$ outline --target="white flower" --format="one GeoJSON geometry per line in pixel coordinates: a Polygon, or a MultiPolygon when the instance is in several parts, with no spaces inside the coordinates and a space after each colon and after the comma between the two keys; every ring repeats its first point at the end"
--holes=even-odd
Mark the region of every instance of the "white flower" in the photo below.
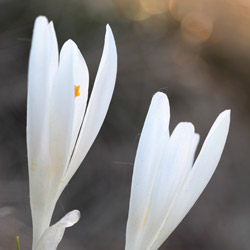
{"type": "Polygon", "coordinates": [[[209,133],[195,162],[193,164],[195,152],[199,139],[199,135],[194,132],[194,126],[190,123],[184,122],[178,124],[171,135],[169,137],[169,124],[170,114],[168,98],[165,94],[159,92],[154,95],[148,112],[142,132],[136,156],[133,176],[126,236],[126,250],[157,250],[161,245],[183,219],[196,201],[206,186],[215,170],[222,153],[228,133],[230,121],[230,111],[226,110],[220,114],[214,123],[209,133]]]}
{"type": "Polygon", "coordinates": [[[56,36],[52,22],[48,23],[46,17],[38,17],[35,22],[29,63],[28,82],[27,125],[27,141],[30,187],[30,198],[33,226],[33,250],[49,226],[55,205],[61,193],[78,168],[95,139],[99,131],[108,110],[114,88],[117,69],[117,56],[115,43],[111,28],[107,24],[104,48],[91,96],[87,106],[89,79],[87,66],[77,46],[72,40],[68,40],[63,46],[59,56],[56,36]]]}

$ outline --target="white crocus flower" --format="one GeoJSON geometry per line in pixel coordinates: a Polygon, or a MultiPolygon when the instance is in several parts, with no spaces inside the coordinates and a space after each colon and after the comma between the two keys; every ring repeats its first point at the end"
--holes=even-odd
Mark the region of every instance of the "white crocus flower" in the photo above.
{"type": "Polygon", "coordinates": [[[220,114],[214,123],[206,139],[196,160],[194,162],[194,157],[200,136],[194,132],[194,127],[191,123],[183,122],[178,124],[171,135],[169,137],[169,124],[170,114],[168,98],[165,94],[159,92],[154,95],[148,112],[142,132],[136,156],[133,175],[129,213],[127,225],[126,240],[126,250],[157,250],[182,220],[194,204],[208,183],[216,168],[221,156],[226,140],[228,133],[230,121],[230,111],[226,110],[220,114]]]}
{"type": "Polygon", "coordinates": [[[27,125],[27,141],[30,185],[30,198],[33,226],[33,250],[49,226],[53,211],[59,196],[78,168],[95,139],[106,115],[114,89],[117,69],[117,56],[115,43],[111,28],[107,24],[106,31],[104,49],[91,96],[87,106],[89,79],[89,75],[86,63],[77,46],[72,40],[68,40],[63,46],[59,56],[56,36],[52,22],[48,23],[46,17],[38,17],[35,22],[29,63],[28,80],[27,125]]]}

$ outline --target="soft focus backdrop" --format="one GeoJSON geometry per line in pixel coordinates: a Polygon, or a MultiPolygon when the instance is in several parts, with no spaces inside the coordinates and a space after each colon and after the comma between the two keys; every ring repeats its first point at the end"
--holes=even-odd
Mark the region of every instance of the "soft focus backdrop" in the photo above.
{"type": "Polygon", "coordinates": [[[82,212],[82,218],[74,227],[67,229],[59,249],[92,250],[124,250],[126,224],[133,164],[140,133],[152,95],[157,91],[162,91],[169,96],[171,107],[171,132],[178,121],[188,121],[193,122],[203,141],[217,115],[225,109],[232,108],[232,121],[228,140],[219,166],[207,188],[188,215],[161,248],[161,250],[233,250],[237,249],[246,250],[250,247],[250,126],[250,1],[245,0],[70,0],[0,0],[0,172],[0,250],[15,250],[15,236],[20,235],[22,249],[31,249],[31,219],[29,199],[26,143],[26,118],[27,68],[33,24],[37,15],[45,15],[54,22],[60,47],[69,38],[73,39],[78,45],[86,60],[90,73],[90,82],[92,86],[101,56],[106,22],[111,25],[116,40],[119,60],[117,81],[114,94],[106,120],[96,140],[80,168],[60,198],[53,217],[53,223],[63,216],[66,212],[76,208],[82,212]]]}

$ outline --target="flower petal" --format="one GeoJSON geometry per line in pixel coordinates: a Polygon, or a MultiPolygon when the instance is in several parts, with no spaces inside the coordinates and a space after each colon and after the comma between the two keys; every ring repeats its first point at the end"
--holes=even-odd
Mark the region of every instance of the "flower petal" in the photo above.
{"type": "Polygon", "coordinates": [[[53,180],[55,177],[59,180],[61,179],[67,165],[68,158],[70,157],[70,148],[73,130],[74,114],[74,105],[75,107],[74,98],[74,69],[76,53],[77,48],[73,41],[69,40],[63,45],[60,55],[60,61],[55,81],[55,84],[52,95],[52,109],[50,119],[50,126],[51,130],[50,139],[51,165],[50,174],[53,180]]]}
{"type": "Polygon", "coordinates": [[[60,55],[60,61],[57,73],[55,79],[55,84],[51,95],[52,101],[52,106],[50,116],[50,152],[51,160],[50,167],[45,175],[47,180],[46,192],[45,196],[47,201],[37,210],[40,210],[46,205],[46,209],[44,213],[39,216],[44,219],[42,220],[50,222],[55,205],[61,193],[60,190],[64,188],[64,179],[63,177],[68,167],[68,163],[79,131],[86,107],[88,83],[88,72],[86,64],[76,44],[72,40],[68,40],[63,46],[60,55]],[[75,97],[75,82],[80,86],[80,96],[75,97]]]}
{"type": "Polygon", "coordinates": [[[33,243],[35,244],[43,232],[48,226],[48,221],[44,220],[42,214],[46,213],[45,202],[45,195],[47,191],[48,179],[45,177],[50,163],[49,152],[49,119],[50,97],[54,79],[58,64],[58,50],[57,41],[53,25],[53,23],[48,24],[46,17],[38,17],[35,22],[32,41],[29,63],[28,84],[27,120],[27,143],[29,166],[30,199],[32,215],[33,229],[33,243]]]}
{"type": "MultiPolygon", "coordinates": [[[[72,41],[69,41],[64,44],[60,54],[60,61],[57,73],[56,74],[55,81],[51,95],[50,126],[50,143],[49,148],[50,164],[46,167],[46,171],[39,177],[44,186],[46,183],[46,188],[44,193],[37,197],[37,200],[40,199],[44,202],[39,204],[35,210],[43,224],[43,226],[40,231],[39,237],[49,226],[51,219],[58,197],[57,195],[59,188],[62,184],[62,177],[67,167],[67,162],[70,155],[70,145],[72,136],[74,112],[74,86],[73,67],[75,58],[74,53],[76,47],[72,41]]],[[[41,188],[36,182],[37,189],[41,188]]]]}
{"type": "Polygon", "coordinates": [[[61,220],[52,226],[47,229],[43,235],[36,248],[34,249],[39,250],[56,250],[58,245],[62,239],[64,234],[65,229],[72,226],[76,223],[77,223],[80,218],[80,213],[78,210],[74,210],[65,215],[61,220]]]}
{"type": "Polygon", "coordinates": [[[230,111],[226,110],[220,114],[214,123],[203,145],[199,155],[179,194],[174,202],[170,212],[166,217],[164,221],[163,226],[159,229],[159,233],[156,238],[150,249],[158,249],[160,246],[176,227],[182,220],[194,204],[208,183],[216,168],[221,156],[225,144],[229,129],[230,119],[230,111]]]}
{"type": "Polygon", "coordinates": [[[127,224],[126,243],[125,249],[136,249],[138,238],[137,232],[143,227],[145,218],[148,212],[147,209],[150,202],[150,198],[153,187],[154,181],[160,165],[160,160],[162,156],[164,149],[168,143],[169,139],[169,129],[168,131],[170,115],[168,97],[164,94],[159,92],[154,95],[145,121],[140,139],[136,156],[132,182],[130,201],[129,215],[127,224]]]}
{"type": "Polygon", "coordinates": [[[82,124],[84,115],[85,113],[87,100],[88,96],[89,78],[88,68],[84,59],[76,44],[75,43],[74,53],[73,78],[75,91],[75,95],[74,102],[75,102],[74,109],[74,115],[73,132],[71,141],[70,154],[70,158],[71,156],[74,148],[76,144],[77,138],[79,134],[80,128],[82,124]]]}
{"type": "Polygon", "coordinates": [[[38,17],[35,22],[33,34],[32,43],[30,54],[28,76],[28,90],[27,113],[27,141],[29,161],[37,167],[41,162],[48,161],[48,156],[49,132],[49,126],[48,121],[49,117],[50,95],[54,79],[58,64],[58,50],[57,41],[53,25],[53,23],[48,24],[46,17],[38,17]]]}
{"type": "Polygon", "coordinates": [[[65,176],[65,180],[64,185],[65,186],[74,174],[77,169],[84,158],[95,139],[100,129],[107,112],[110,103],[114,88],[116,78],[117,68],[117,56],[116,47],[113,35],[110,27],[107,24],[106,32],[104,48],[102,58],[99,67],[94,85],[90,99],[88,105],[82,126],[76,146],[71,160],[69,168],[65,176]]]}
{"type": "Polygon", "coordinates": [[[193,125],[190,123],[184,122],[186,123],[179,123],[175,129],[165,150],[161,160],[160,165],[151,195],[150,202],[147,207],[148,211],[144,222],[141,243],[133,249],[147,249],[150,245],[152,241],[157,234],[160,227],[176,195],[182,186],[190,169],[190,159],[194,156],[190,153],[195,135],[193,125]]]}

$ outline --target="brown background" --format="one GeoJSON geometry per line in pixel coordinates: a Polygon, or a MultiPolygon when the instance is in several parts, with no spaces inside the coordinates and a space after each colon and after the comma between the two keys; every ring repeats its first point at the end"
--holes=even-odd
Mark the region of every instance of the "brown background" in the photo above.
{"type": "Polygon", "coordinates": [[[109,0],[44,0],[0,0],[0,172],[0,249],[15,249],[15,236],[20,235],[22,250],[31,248],[31,222],[28,191],[27,157],[25,137],[27,82],[27,68],[31,34],[35,17],[42,14],[54,21],[60,47],[69,37],[77,43],[85,58],[89,68],[92,86],[101,56],[106,23],[111,24],[117,45],[119,62],[117,83],[109,112],[99,135],[79,170],[61,196],[55,211],[53,221],[57,221],[68,211],[77,208],[82,212],[82,219],[73,227],[68,229],[59,249],[117,250],[124,249],[126,224],[133,163],[139,136],[152,95],[157,91],[161,90],[169,96],[171,107],[171,131],[179,121],[192,121],[203,141],[211,125],[220,112],[228,108],[232,108],[232,122],[226,147],[218,168],[207,188],[188,215],[161,248],[171,250],[222,250],[249,250],[250,236],[250,141],[249,119],[250,107],[250,3],[246,0],[109,0]]]}

